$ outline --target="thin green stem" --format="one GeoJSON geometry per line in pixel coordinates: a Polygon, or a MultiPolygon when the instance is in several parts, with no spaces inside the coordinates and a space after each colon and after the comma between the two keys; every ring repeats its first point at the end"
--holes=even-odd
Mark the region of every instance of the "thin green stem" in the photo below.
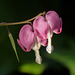
{"type": "Polygon", "coordinates": [[[19,22],[11,23],[6,23],[4,22],[0,23],[0,26],[4,26],[13,25],[23,24],[28,23],[32,23],[29,21],[31,21],[37,18],[37,17],[45,14],[45,12],[39,14],[38,15],[28,20],[23,21],[19,22]]]}

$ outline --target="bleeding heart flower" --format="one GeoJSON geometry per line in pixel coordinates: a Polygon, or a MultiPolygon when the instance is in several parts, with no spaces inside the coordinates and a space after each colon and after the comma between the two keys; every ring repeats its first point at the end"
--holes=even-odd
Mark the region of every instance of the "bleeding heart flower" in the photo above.
{"type": "Polygon", "coordinates": [[[29,24],[25,25],[21,29],[19,33],[19,40],[17,39],[18,44],[21,46],[21,47],[25,52],[28,52],[31,51],[32,48],[35,51],[36,61],[38,64],[41,64],[42,60],[40,54],[39,54],[39,50],[41,46],[41,44],[38,42],[36,35],[34,34],[34,31],[32,30],[32,27],[29,24]],[[25,49],[25,48],[27,48],[25,49]],[[27,49],[27,50],[26,50],[27,49]]]}
{"type": "Polygon", "coordinates": [[[32,27],[28,24],[23,26],[20,31],[19,36],[19,40],[17,39],[18,44],[19,44],[24,51],[27,52],[31,51],[32,48],[35,52],[36,60],[36,62],[39,64],[41,64],[42,60],[40,54],[39,55],[39,50],[41,46],[41,45],[46,46],[47,46],[46,49],[48,53],[51,53],[53,51],[53,47],[51,43],[51,38],[52,40],[53,33],[60,34],[62,31],[62,20],[59,16],[55,11],[48,11],[45,16],[44,18],[44,16],[40,16],[35,19],[33,23],[33,30],[32,27]]]}
{"type": "MultiPolygon", "coordinates": [[[[48,39],[48,45],[46,49],[48,53],[51,53],[53,50],[53,46],[51,44],[51,39],[53,35],[53,33],[60,34],[62,31],[62,20],[59,16],[55,11],[49,11],[47,12],[45,17],[41,16],[38,17],[34,20],[33,25],[34,31],[36,35],[37,35],[39,39],[46,40],[48,39]]],[[[42,45],[42,42],[41,43],[42,45]]]]}

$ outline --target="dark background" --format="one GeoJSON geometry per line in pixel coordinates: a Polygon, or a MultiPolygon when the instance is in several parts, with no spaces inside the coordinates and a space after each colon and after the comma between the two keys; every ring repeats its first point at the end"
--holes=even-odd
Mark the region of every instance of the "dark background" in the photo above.
{"type": "MultiPolygon", "coordinates": [[[[50,57],[50,55],[46,53],[45,48],[46,47],[42,48],[44,47],[41,48],[41,53],[42,56],[44,60],[43,61],[47,66],[47,67],[42,73],[42,75],[47,74],[45,73],[50,73],[50,75],[56,75],[54,74],[63,75],[74,75],[74,73],[71,74],[70,68],[64,65],[65,64],[67,64],[67,62],[70,64],[72,64],[72,62],[69,62],[75,59],[72,59],[75,57],[74,52],[75,54],[75,46],[74,48],[75,42],[75,18],[74,20],[75,16],[75,4],[74,0],[0,0],[0,22],[17,22],[26,20],[31,18],[35,16],[41,12],[46,11],[46,12],[50,10],[53,10],[57,12],[62,19],[63,23],[63,30],[61,34],[60,35],[56,35],[54,34],[53,40],[52,42],[54,47],[54,51],[50,57]],[[61,56],[65,56],[62,58],[65,58],[61,60],[61,56]],[[44,55],[45,52],[48,56],[44,55]],[[67,55],[69,59],[66,58],[67,55]],[[45,50],[43,51],[42,51],[43,49],[45,50]],[[58,56],[58,57],[55,56],[59,55],[58,56]],[[68,59],[69,61],[67,61],[68,59]]],[[[21,73],[23,72],[18,71],[19,66],[22,64],[27,63],[34,62],[34,58],[35,58],[33,53],[35,52],[31,51],[30,53],[26,53],[22,51],[22,50],[17,43],[16,38],[17,40],[20,28],[24,25],[17,25],[15,26],[8,26],[14,38],[16,45],[19,57],[20,57],[21,61],[21,63],[18,63],[16,59],[15,54],[12,47],[9,39],[8,36],[7,30],[5,26],[1,27],[0,28],[0,75],[14,75],[12,74],[17,75],[17,74],[20,75],[25,75],[26,73],[29,74],[29,72],[21,73]]],[[[75,68],[73,68],[75,65],[75,64],[69,66],[74,70],[75,68]]]]}

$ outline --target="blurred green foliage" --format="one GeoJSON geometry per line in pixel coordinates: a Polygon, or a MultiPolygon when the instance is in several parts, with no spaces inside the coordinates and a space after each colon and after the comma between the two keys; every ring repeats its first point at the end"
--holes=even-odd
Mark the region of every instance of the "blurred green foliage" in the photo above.
{"type": "MultiPolygon", "coordinates": [[[[68,29],[64,30],[68,26],[71,24],[73,25],[73,22],[70,22],[70,24],[69,23],[69,21],[64,21],[65,18],[62,16],[66,13],[65,12],[63,12],[62,5],[63,0],[49,0],[45,1],[39,0],[24,0],[26,1],[20,0],[0,0],[0,22],[12,22],[23,21],[31,18],[35,16],[41,12],[50,10],[54,10],[62,17],[63,21],[63,32],[59,35],[55,35],[55,33],[53,39],[52,43],[54,47],[54,50],[52,54],[48,54],[45,49],[45,47],[41,47],[40,52],[41,55],[43,59],[43,61],[41,65],[39,65],[36,63],[35,62],[35,57],[33,49],[31,52],[27,53],[22,50],[17,43],[17,40],[20,28],[24,25],[9,26],[10,31],[12,34],[14,38],[16,44],[17,50],[17,52],[19,56],[21,62],[19,63],[18,63],[13,49],[10,42],[8,35],[7,30],[5,26],[4,27],[0,27],[0,75],[10,75],[16,72],[23,73],[33,74],[37,75],[35,74],[40,74],[40,75],[44,74],[46,70],[51,74],[51,70],[52,72],[53,73],[58,70],[59,75],[63,73],[61,72],[60,74],[60,71],[64,69],[62,69],[63,67],[68,68],[66,69],[70,72],[70,75],[74,75],[75,75],[75,58],[74,60],[75,54],[75,36],[74,36],[71,34],[66,33],[71,31],[72,30],[67,31],[67,30],[68,29]]],[[[69,73],[67,74],[65,75],[69,75],[69,73]]],[[[65,11],[67,12],[69,10],[65,11]]]]}
{"type": "Polygon", "coordinates": [[[27,72],[25,73],[36,74],[34,75],[39,74],[37,75],[41,74],[42,74],[42,73],[46,67],[44,64],[38,65],[40,64],[32,63],[33,64],[28,63],[27,64],[21,65],[19,69],[19,71],[24,73],[27,72]]]}

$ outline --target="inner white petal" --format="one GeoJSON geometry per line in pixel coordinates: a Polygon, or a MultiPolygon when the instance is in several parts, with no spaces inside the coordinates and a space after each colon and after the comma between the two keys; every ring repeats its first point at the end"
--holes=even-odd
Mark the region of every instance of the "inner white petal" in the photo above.
{"type": "Polygon", "coordinates": [[[41,46],[41,43],[38,42],[36,38],[34,45],[33,43],[32,49],[35,51],[35,50],[39,50],[41,46]]]}
{"type": "Polygon", "coordinates": [[[53,49],[51,43],[51,41],[53,33],[48,32],[47,39],[48,37],[48,46],[46,47],[46,51],[51,54],[51,53],[53,49]]]}
{"type": "Polygon", "coordinates": [[[39,53],[39,50],[41,46],[41,43],[38,42],[36,38],[34,45],[33,43],[32,49],[35,51],[35,58],[36,56],[35,61],[39,64],[41,64],[42,60],[42,59],[39,53]]]}
{"type": "Polygon", "coordinates": [[[42,59],[39,53],[39,50],[36,50],[35,53],[36,58],[35,61],[39,64],[41,64],[42,60],[42,59]]]}

